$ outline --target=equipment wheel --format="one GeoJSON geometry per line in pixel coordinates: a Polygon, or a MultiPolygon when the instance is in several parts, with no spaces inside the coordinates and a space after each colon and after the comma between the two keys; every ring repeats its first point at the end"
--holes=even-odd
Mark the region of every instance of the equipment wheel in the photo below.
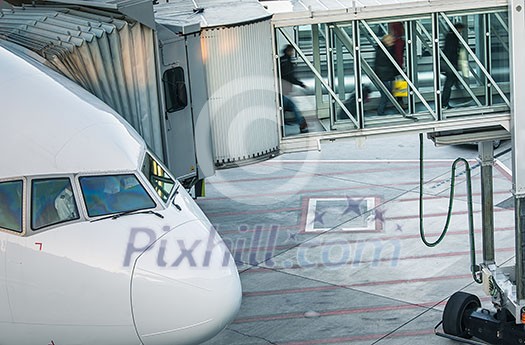
{"type": "Polygon", "coordinates": [[[466,323],[467,318],[470,313],[480,307],[481,303],[478,297],[474,295],[460,291],[458,291],[451,296],[446,305],[443,314],[443,329],[445,333],[464,338],[471,338],[472,336],[468,334],[466,323]]]}

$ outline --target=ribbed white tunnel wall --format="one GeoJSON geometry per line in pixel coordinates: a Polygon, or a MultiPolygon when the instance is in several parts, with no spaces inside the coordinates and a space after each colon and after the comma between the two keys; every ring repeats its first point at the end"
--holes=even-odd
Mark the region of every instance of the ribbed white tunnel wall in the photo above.
{"type": "Polygon", "coordinates": [[[215,162],[219,164],[247,160],[263,156],[278,149],[279,141],[275,100],[272,54],[271,31],[269,19],[261,22],[232,27],[207,29],[203,30],[202,41],[203,55],[206,68],[215,162]]]}

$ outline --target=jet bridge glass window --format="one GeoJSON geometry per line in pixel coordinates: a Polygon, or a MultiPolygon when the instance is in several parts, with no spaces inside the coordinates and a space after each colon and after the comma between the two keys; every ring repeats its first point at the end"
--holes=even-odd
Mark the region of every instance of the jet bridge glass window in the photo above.
{"type": "Polygon", "coordinates": [[[23,196],[23,180],[16,181],[0,182],[0,228],[2,228],[19,232],[22,232],[23,196]]]}
{"type": "Polygon", "coordinates": [[[54,178],[52,179],[40,179],[32,181],[31,198],[31,226],[33,230],[37,230],[47,226],[53,225],[73,220],[79,219],[79,215],[75,200],[72,186],[69,178],[54,178]]]}
{"type": "Polygon", "coordinates": [[[183,68],[180,67],[176,67],[171,69],[164,72],[163,79],[166,108],[168,113],[176,112],[185,108],[188,104],[188,100],[185,81],[183,68]]]}
{"type": "Polygon", "coordinates": [[[148,154],[146,154],[142,167],[142,171],[152,185],[156,192],[162,199],[165,203],[168,200],[175,185],[174,181],[162,166],[152,157],[148,154]]]}
{"type": "Polygon", "coordinates": [[[291,18],[276,21],[274,53],[281,55],[276,62],[283,138],[298,136],[304,133],[336,131],[342,136],[347,134],[342,131],[414,125],[416,121],[440,121],[469,116],[478,118],[498,113],[506,115],[510,106],[510,76],[509,19],[507,7],[482,10],[420,13],[412,15],[348,20],[335,15],[311,20],[311,24],[305,24],[302,18],[291,18]]]}
{"type": "Polygon", "coordinates": [[[80,177],[80,183],[84,198],[85,205],[89,216],[93,217],[152,208],[156,207],[156,205],[134,174],[92,176],[80,177]]]}

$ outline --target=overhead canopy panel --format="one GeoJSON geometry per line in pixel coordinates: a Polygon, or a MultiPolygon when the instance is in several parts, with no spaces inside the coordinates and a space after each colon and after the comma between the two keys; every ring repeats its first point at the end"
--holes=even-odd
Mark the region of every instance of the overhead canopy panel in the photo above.
{"type": "Polygon", "coordinates": [[[15,6],[21,6],[25,4],[35,5],[40,4],[50,4],[52,3],[66,5],[75,5],[114,11],[120,13],[145,25],[153,29],[155,25],[152,5],[150,0],[55,0],[51,1],[39,0],[5,0],[15,6]]]}
{"type": "Polygon", "coordinates": [[[291,4],[294,12],[309,11],[319,11],[361,8],[370,6],[389,5],[404,3],[415,3],[419,2],[428,4],[430,0],[401,0],[403,1],[395,0],[310,0],[289,1],[262,1],[263,4],[267,4],[270,8],[279,4],[282,5],[287,2],[291,4]]]}
{"type": "Polygon", "coordinates": [[[192,1],[184,0],[161,0],[159,4],[155,6],[155,17],[158,23],[172,26],[189,27],[195,27],[199,26],[203,28],[228,27],[257,22],[265,19],[269,19],[272,16],[261,6],[257,0],[240,1],[236,0],[196,0],[192,1]]]}
{"type": "Polygon", "coordinates": [[[471,0],[461,1],[439,0],[276,0],[272,0],[268,1],[262,0],[260,1],[269,12],[274,14],[272,21],[275,25],[281,26],[293,23],[318,23],[331,21],[336,22],[345,20],[371,18],[387,18],[394,15],[399,16],[404,16],[424,13],[428,13],[430,8],[432,12],[464,10],[474,8],[480,9],[496,6],[507,6],[507,0],[481,0],[477,1],[471,0]]]}
{"type": "Polygon", "coordinates": [[[261,2],[271,13],[284,12],[312,12],[335,11],[345,10],[349,12],[354,11],[359,11],[366,8],[378,9],[379,8],[396,8],[395,14],[398,15],[402,14],[398,8],[420,6],[439,6],[445,4],[454,6],[455,1],[443,0],[278,0],[268,1],[262,0],[261,2]]]}

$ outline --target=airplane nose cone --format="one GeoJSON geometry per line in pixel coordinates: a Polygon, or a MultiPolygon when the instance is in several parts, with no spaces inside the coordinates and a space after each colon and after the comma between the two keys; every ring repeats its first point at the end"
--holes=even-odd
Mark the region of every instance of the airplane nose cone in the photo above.
{"type": "Polygon", "coordinates": [[[227,248],[214,230],[210,230],[205,224],[199,221],[191,221],[170,229],[159,236],[157,240],[137,258],[133,272],[131,290],[133,314],[136,330],[144,345],[168,345],[197,344],[205,341],[216,335],[233,320],[239,308],[241,300],[241,287],[237,269],[227,248]]]}

